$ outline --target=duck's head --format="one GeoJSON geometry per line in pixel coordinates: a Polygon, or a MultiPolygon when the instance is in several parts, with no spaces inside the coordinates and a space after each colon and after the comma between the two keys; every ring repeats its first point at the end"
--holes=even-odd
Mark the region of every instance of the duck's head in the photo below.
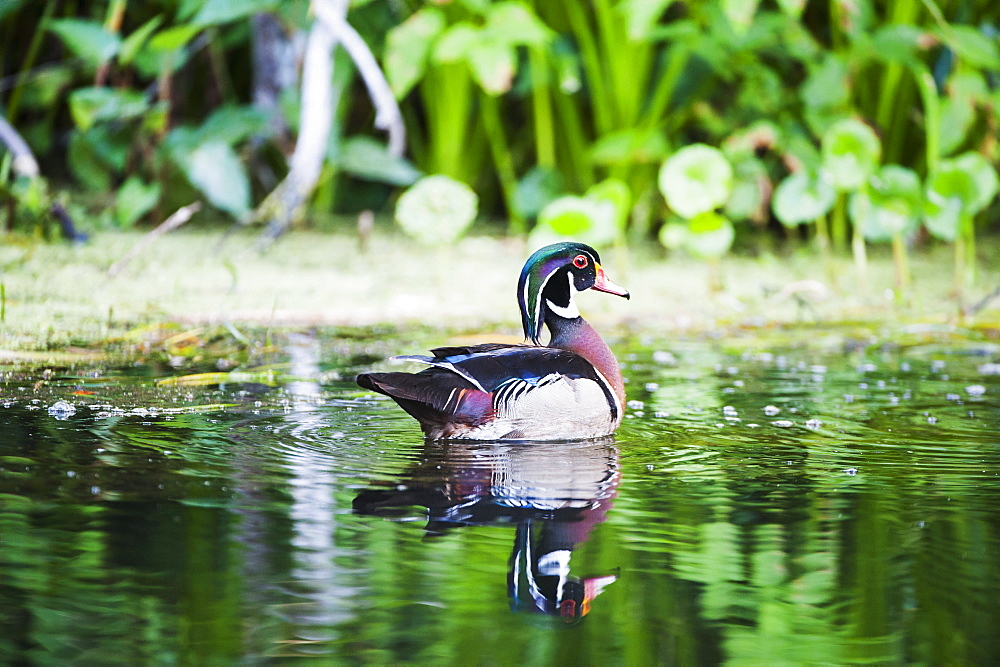
{"type": "Polygon", "coordinates": [[[518,297],[525,337],[535,344],[539,344],[543,324],[549,312],[566,319],[581,317],[573,298],[577,292],[592,289],[629,298],[629,292],[608,279],[600,264],[600,258],[596,250],[585,244],[573,242],[562,242],[543,247],[529,257],[522,270],[518,285],[518,297]]]}

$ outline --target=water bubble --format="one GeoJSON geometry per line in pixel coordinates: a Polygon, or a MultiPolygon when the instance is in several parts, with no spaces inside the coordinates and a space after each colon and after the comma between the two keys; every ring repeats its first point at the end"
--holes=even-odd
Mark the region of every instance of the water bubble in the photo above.
{"type": "Polygon", "coordinates": [[[1000,363],[994,363],[985,363],[979,366],[978,367],[978,372],[983,375],[1000,375],[1000,363]]]}
{"type": "Polygon", "coordinates": [[[965,388],[966,393],[973,397],[979,397],[985,394],[986,390],[985,386],[977,384],[975,385],[971,385],[965,388]]]}
{"type": "Polygon", "coordinates": [[[48,413],[58,420],[66,420],[76,412],[76,408],[71,404],[63,400],[59,400],[53,404],[48,409],[48,413]]]}
{"type": "Polygon", "coordinates": [[[850,476],[854,476],[858,473],[858,469],[851,467],[853,468],[848,468],[844,470],[844,473],[850,476]]]}
{"type": "Polygon", "coordinates": [[[652,357],[654,362],[665,365],[676,365],[678,362],[676,357],[670,351],[661,351],[654,351],[652,357]]]}
{"type": "Polygon", "coordinates": [[[942,360],[932,360],[930,364],[930,370],[933,372],[938,372],[942,370],[945,366],[945,362],[942,360]]]}
{"type": "Polygon", "coordinates": [[[629,400],[627,404],[627,408],[634,410],[642,410],[644,407],[644,402],[640,400],[629,400]]]}
{"type": "Polygon", "coordinates": [[[927,423],[932,425],[937,423],[937,418],[933,416],[928,416],[927,419],[927,423]]]}
{"type": "Polygon", "coordinates": [[[722,408],[723,415],[729,417],[734,417],[738,415],[737,411],[732,405],[727,405],[722,408]]]}
{"type": "Polygon", "coordinates": [[[789,420],[776,420],[771,423],[775,426],[785,428],[791,427],[795,424],[789,420]]]}
{"type": "Polygon", "coordinates": [[[661,411],[657,411],[654,413],[654,417],[659,418],[667,418],[671,417],[669,412],[661,411]]]}
{"type": "Polygon", "coordinates": [[[655,382],[649,382],[645,384],[645,390],[652,393],[659,389],[659,384],[655,382]]]}
{"type": "Polygon", "coordinates": [[[810,429],[815,430],[821,428],[823,424],[821,420],[816,418],[812,418],[805,422],[805,426],[810,429]]]}
{"type": "Polygon", "coordinates": [[[774,416],[780,413],[781,409],[776,406],[772,405],[766,405],[763,410],[766,416],[774,416]]]}

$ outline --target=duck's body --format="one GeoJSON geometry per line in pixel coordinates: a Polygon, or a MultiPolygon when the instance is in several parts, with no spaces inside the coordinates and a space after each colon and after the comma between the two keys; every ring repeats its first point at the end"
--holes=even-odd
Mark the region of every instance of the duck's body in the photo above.
{"type": "Polygon", "coordinates": [[[431,356],[404,356],[398,358],[426,363],[432,367],[418,373],[376,373],[358,375],[358,385],[388,395],[420,422],[426,436],[431,439],[520,440],[563,440],[602,437],[614,432],[622,420],[625,397],[623,379],[615,356],[594,329],[581,317],[573,299],[576,292],[592,288],[627,297],[628,293],[605,277],[596,251],[580,243],[559,243],[539,250],[528,260],[522,272],[518,294],[526,338],[535,344],[523,345],[492,344],[434,349],[431,356]],[[552,334],[549,346],[538,345],[543,322],[552,334]]]}

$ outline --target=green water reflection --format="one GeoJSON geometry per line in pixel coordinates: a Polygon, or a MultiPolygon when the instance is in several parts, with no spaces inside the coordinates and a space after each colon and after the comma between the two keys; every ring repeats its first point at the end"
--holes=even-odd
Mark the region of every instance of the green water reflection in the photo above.
{"type": "Polygon", "coordinates": [[[298,339],[288,383],[277,389],[254,385],[158,389],[145,378],[87,371],[59,374],[47,382],[10,375],[0,396],[0,662],[212,662],[314,656],[341,662],[661,664],[798,662],[989,663],[1000,658],[1000,444],[1000,353],[988,345],[902,348],[800,345],[634,342],[625,360],[630,402],[627,421],[612,441],[541,446],[424,444],[412,422],[389,402],[358,395],[348,379],[353,371],[298,339]]]}

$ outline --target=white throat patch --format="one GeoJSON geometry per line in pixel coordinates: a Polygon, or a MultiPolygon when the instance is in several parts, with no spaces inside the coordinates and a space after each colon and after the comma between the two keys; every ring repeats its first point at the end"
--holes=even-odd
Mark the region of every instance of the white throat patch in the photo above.
{"type": "Polygon", "coordinates": [[[568,319],[574,319],[580,317],[581,315],[574,298],[577,291],[571,274],[567,273],[568,286],[569,290],[569,301],[566,307],[558,306],[548,299],[546,299],[546,304],[552,312],[561,317],[568,319]]]}

